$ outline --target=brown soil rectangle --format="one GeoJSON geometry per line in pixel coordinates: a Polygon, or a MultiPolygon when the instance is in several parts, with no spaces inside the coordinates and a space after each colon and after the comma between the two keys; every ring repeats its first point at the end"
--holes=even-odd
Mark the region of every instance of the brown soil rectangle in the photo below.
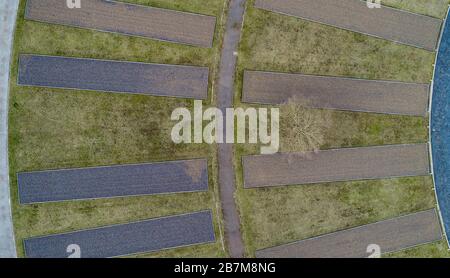
{"type": "Polygon", "coordinates": [[[323,0],[256,0],[255,6],[259,8],[333,26],[340,28],[373,36],[433,51],[436,49],[442,21],[438,19],[395,9],[383,6],[380,8],[368,8],[366,1],[354,0],[341,0],[337,1],[323,0]]]}
{"type": "Polygon", "coordinates": [[[396,177],[430,175],[428,144],[414,144],[412,145],[393,145],[369,147],[335,149],[301,153],[280,153],[272,155],[264,155],[246,156],[242,157],[244,176],[244,188],[250,188],[289,185],[319,183],[328,182],[358,180],[388,178],[396,177]]]}
{"type": "Polygon", "coordinates": [[[357,79],[352,78],[320,76],[252,71],[246,71],[244,75],[243,102],[270,104],[280,104],[285,103],[291,99],[296,102],[300,102],[308,107],[366,112],[420,116],[426,116],[428,109],[429,92],[430,86],[427,84],[407,83],[391,81],[384,81],[357,79]]]}
{"type": "Polygon", "coordinates": [[[204,47],[212,47],[215,28],[215,17],[144,6],[111,1],[99,0],[81,0],[81,8],[68,8],[66,2],[61,0],[28,0],[25,15],[26,19],[50,23],[66,25],[136,36],[192,45],[204,47]]]}
{"type": "Polygon", "coordinates": [[[360,258],[367,257],[372,253],[368,252],[369,245],[375,244],[379,246],[382,254],[393,252],[423,244],[440,240],[442,235],[439,221],[435,209],[428,210],[387,220],[353,228],[332,233],[292,243],[257,251],[256,256],[262,258],[289,258],[293,257],[298,258],[360,258]]]}

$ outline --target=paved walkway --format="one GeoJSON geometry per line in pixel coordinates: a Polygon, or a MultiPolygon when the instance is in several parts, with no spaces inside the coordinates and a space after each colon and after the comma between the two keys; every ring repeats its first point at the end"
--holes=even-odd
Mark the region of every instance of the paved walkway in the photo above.
{"type": "Polygon", "coordinates": [[[19,0],[0,0],[0,18],[1,22],[0,41],[0,257],[16,257],[16,253],[11,214],[9,183],[8,150],[8,98],[9,68],[11,53],[12,35],[15,23],[18,4],[19,0]]]}
{"type": "MultiPolygon", "coordinates": [[[[244,247],[240,230],[240,221],[234,197],[235,187],[235,174],[233,164],[233,149],[231,144],[220,144],[218,156],[219,162],[219,177],[220,195],[225,226],[225,235],[231,257],[236,258],[244,257],[244,247]]],[[[237,58],[234,53],[237,52],[243,18],[245,7],[245,0],[231,0],[229,10],[221,58],[219,78],[218,95],[218,106],[224,112],[226,108],[233,107],[234,79],[237,58]]]]}

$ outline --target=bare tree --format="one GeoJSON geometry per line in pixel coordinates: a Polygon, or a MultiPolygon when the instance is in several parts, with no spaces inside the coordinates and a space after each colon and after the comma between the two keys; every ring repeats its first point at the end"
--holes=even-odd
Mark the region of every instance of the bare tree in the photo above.
{"type": "Polygon", "coordinates": [[[325,143],[325,136],[327,129],[331,127],[332,123],[332,116],[330,111],[326,110],[313,109],[307,108],[306,102],[297,98],[290,98],[285,104],[281,105],[281,125],[280,129],[281,149],[284,152],[295,152],[314,151],[319,149],[321,145],[325,143]]]}

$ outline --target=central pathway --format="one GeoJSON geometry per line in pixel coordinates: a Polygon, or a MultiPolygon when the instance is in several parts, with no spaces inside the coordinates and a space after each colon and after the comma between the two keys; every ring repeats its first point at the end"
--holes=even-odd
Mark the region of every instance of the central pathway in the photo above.
{"type": "MultiPolygon", "coordinates": [[[[219,150],[218,154],[219,164],[219,178],[220,196],[225,226],[225,235],[231,257],[236,258],[240,258],[244,256],[244,247],[240,230],[240,221],[234,197],[235,187],[235,173],[233,165],[233,148],[231,144],[219,144],[219,150]]],[[[224,113],[226,108],[231,108],[233,105],[234,81],[237,57],[234,53],[237,53],[245,7],[245,0],[231,0],[228,15],[219,71],[218,104],[219,107],[224,113]]]]}

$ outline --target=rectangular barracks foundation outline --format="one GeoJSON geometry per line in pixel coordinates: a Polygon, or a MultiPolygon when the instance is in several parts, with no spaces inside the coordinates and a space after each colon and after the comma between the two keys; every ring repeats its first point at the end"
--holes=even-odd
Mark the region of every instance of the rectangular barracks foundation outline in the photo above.
{"type": "Polygon", "coordinates": [[[145,6],[114,1],[96,0],[83,0],[80,8],[68,8],[65,0],[28,0],[25,13],[25,19],[49,23],[57,24],[122,34],[166,41],[204,47],[212,47],[214,37],[216,17],[145,6]]]}
{"type": "Polygon", "coordinates": [[[408,176],[422,176],[430,174],[430,169],[428,149],[428,144],[406,144],[402,145],[391,145],[367,147],[332,149],[301,153],[279,153],[271,155],[255,155],[242,157],[244,180],[244,188],[253,188],[274,186],[293,185],[345,181],[390,178],[408,176]]]}
{"type": "Polygon", "coordinates": [[[69,89],[88,90],[108,92],[137,94],[172,97],[202,99],[207,99],[209,69],[206,67],[159,64],[96,59],[38,55],[19,55],[19,62],[18,85],[69,89]]]}
{"type": "Polygon", "coordinates": [[[355,0],[341,0],[337,1],[323,0],[256,0],[255,6],[262,9],[332,26],[339,28],[412,46],[425,49],[431,51],[435,51],[440,31],[442,20],[435,18],[417,14],[383,6],[380,8],[367,8],[367,1],[355,0]]]}
{"type": "Polygon", "coordinates": [[[80,253],[80,257],[85,258],[100,258],[113,257],[137,254],[167,249],[204,243],[210,243],[215,242],[215,237],[212,216],[212,212],[210,210],[191,213],[156,218],[123,224],[114,225],[60,234],[29,238],[24,240],[25,251],[26,257],[35,258],[67,258],[71,253],[70,246],[76,247],[80,253]]]}
{"type": "Polygon", "coordinates": [[[19,200],[21,204],[79,200],[149,195],[208,191],[208,171],[206,159],[195,159],[193,160],[185,160],[135,164],[105,166],[101,167],[79,168],[28,172],[17,173],[19,200]]]}
{"type": "Polygon", "coordinates": [[[390,219],[366,225],[356,227],[323,235],[287,244],[256,251],[256,256],[260,258],[285,258],[289,257],[302,258],[358,258],[367,257],[370,255],[367,248],[371,245],[375,244],[380,248],[381,254],[389,253],[420,245],[437,241],[442,239],[441,227],[435,209],[429,210],[390,219]]]}
{"type": "Polygon", "coordinates": [[[430,84],[407,83],[403,82],[358,79],[354,78],[310,75],[252,71],[245,71],[243,87],[243,102],[266,104],[282,104],[292,100],[308,107],[353,111],[358,112],[368,112],[417,116],[427,116],[430,84]]]}

